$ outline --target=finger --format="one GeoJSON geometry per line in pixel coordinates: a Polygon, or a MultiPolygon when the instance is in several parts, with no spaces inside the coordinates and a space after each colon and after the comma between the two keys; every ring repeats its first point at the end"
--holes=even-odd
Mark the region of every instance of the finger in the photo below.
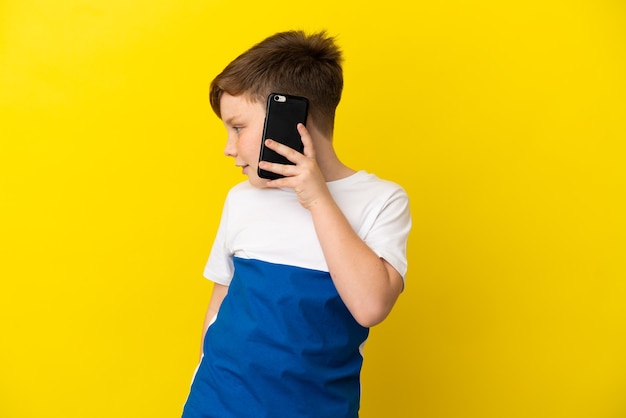
{"type": "Polygon", "coordinates": [[[289,182],[289,177],[284,177],[280,178],[271,180],[267,180],[266,187],[275,188],[287,188],[291,186],[289,182]]]}
{"type": "Polygon", "coordinates": [[[265,146],[283,156],[293,163],[296,164],[299,156],[303,155],[292,148],[285,145],[281,143],[271,139],[266,139],[265,146]]]}
{"type": "Polygon", "coordinates": [[[265,161],[259,161],[259,167],[263,170],[289,177],[290,176],[294,175],[294,165],[288,165],[276,163],[273,163],[265,161]]]}
{"type": "Polygon", "coordinates": [[[310,134],[304,124],[300,123],[297,125],[297,129],[301,137],[304,147],[303,154],[310,158],[315,158],[315,151],[312,139],[310,134]]]}

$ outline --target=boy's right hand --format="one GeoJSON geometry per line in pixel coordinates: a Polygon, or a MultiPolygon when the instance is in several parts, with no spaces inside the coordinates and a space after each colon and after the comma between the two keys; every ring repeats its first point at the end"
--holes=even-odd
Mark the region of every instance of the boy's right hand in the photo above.
{"type": "Polygon", "coordinates": [[[310,210],[313,206],[322,202],[327,199],[332,199],[324,177],[317,163],[314,145],[310,134],[304,125],[300,123],[297,128],[302,140],[304,147],[303,154],[285,145],[270,139],[266,140],[265,145],[290,161],[295,165],[290,165],[274,163],[263,161],[259,163],[259,168],[269,171],[286,176],[281,178],[268,181],[265,185],[270,188],[292,188],[296,193],[300,203],[303,207],[310,210]]]}

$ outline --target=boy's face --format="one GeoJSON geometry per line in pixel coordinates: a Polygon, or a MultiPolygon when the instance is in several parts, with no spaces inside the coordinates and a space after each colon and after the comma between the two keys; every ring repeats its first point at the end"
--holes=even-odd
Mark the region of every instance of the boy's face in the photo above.
{"type": "Polygon", "coordinates": [[[236,166],[242,167],[242,173],[247,176],[250,183],[257,187],[265,187],[266,180],[258,178],[257,169],[265,116],[265,108],[261,103],[249,100],[246,96],[233,96],[224,92],[220,101],[220,109],[222,120],[227,130],[227,142],[224,151],[225,155],[234,158],[236,166]]]}

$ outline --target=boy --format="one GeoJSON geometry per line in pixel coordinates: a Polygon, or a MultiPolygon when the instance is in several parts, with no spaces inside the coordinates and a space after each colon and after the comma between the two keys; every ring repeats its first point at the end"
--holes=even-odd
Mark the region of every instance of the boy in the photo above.
{"type": "Polygon", "coordinates": [[[249,179],[232,188],[226,200],[220,224],[204,273],[215,284],[205,319],[203,353],[183,413],[184,418],[206,417],[225,418],[260,417],[295,418],[353,418],[359,416],[361,351],[369,329],[387,316],[404,286],[406,267],[406,243],[411,224],[408,197],[402,188],[363,171],[356,171],[343,164],[335,153],[332,141],[335,110],[340,100],[343,84],[340,50],[325,32],[309,35],[297,30],[272,35],[235,59],[211,82],[210,105],[227,129],[226,153],[249,179]],[[266,146],[287,158],[293,165],[258,162],[267,98],[271,92],[308,97],[310,104],[306,126],[297,125],[305,148],[302,154],[274,141],[266,140],[266,146]],[[257,167],[285,176],[271,181],[258,177],[257,167]]]}

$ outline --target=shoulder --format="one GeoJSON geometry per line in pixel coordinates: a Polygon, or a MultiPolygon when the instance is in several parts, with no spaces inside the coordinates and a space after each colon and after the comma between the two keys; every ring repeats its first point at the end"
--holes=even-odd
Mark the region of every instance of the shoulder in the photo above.
{"type": "Polygon", "coordinates": [[[382,179],[375,175],[364,171],[360,171],[344,179],[329,184],[329,188],[334,199],[354,228],[360,235],[365,236],[372,227],[381,222],[385,223],[389,219],[397,219],[401,223],[410,223],[410,206],[408,196],[404,189],[396,183],[382,179]]]}
{"type": "Polygon", "coordinates": [[[333,182],[329,183],[329,187],[332,193],[341,196],[349,195],[353,196],[360,195],[367,196],[368,198],[377,200],[381,199],[386,200],[393,196],[408,198],[407,194],[403,187],[396,183],[388,180],[382,179],[374,174],[361,170],[349,177],[333,182]]]}

